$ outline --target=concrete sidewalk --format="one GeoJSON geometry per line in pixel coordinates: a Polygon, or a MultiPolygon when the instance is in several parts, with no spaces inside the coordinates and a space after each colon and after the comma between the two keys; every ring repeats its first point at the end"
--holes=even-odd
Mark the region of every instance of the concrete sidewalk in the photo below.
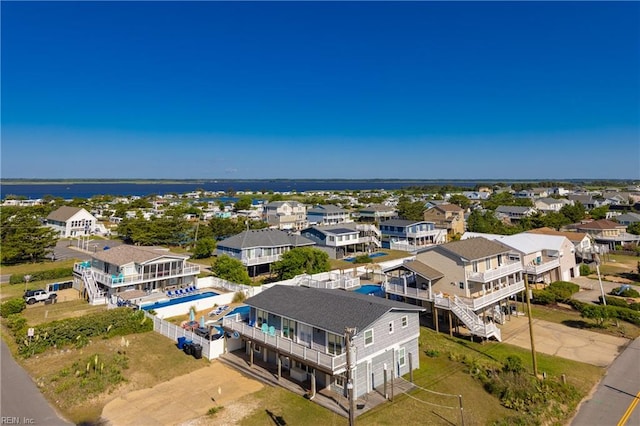
{"type": "MultiPolygon", "coordinates": [[[[537,352],[553,355],[602,367],[608,367],[629,342],[627,339],[575,328],[534,318],[533,323],[534,340],[537,352]]],[[[517,316],[506,322],[501,327],[503,342],[527,349],[531,349],[527,316],[517,316]]]]}

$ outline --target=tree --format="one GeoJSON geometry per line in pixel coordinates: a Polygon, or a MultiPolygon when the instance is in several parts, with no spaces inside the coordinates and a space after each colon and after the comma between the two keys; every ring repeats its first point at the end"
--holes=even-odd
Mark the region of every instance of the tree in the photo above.
{"type": "Polygon", "coordinates": [[[251,208],[252,204],[252,198],[249,196],[242,196],[235,202],[234,206],[234,210],[236,211],[243,210],[247,210],[251,208]]]}
{"type": "Polygon", "coordinates": [[[409,198],[404,196],[400,198],[397,206],[398,214],[401,218],[408,220],[423,220],[425,207],[423,202],[419,201],[411,202],[409,198]]]}
{"type": "Polygon", "coordinates": [[[311,274],[326,272],[330,270],[329,258],[327,253],[319,249],[308,247],[297,247],[283,254],[280,261],[275,262],[272,266],[272,271],[276,273],[279,280],[285,280],[304,273],[311,274]]]}
{"type": "Polygon", "coordinates": [[[576,201],[573,205],[565,205],[560,209],[560,213],[564,215],[571,223],[575,223],[585,218],[585,208],[581,203],[576,201]]]}
{"type": "Polygon", "coordinates": [[[496,217],[492,211],[488,210],[484,211],[474,210],[470,215],[467,221],[467,229],[472,232],[487,233],[504,234],[505,225],[496,217]]]}
{"type": "Polygon", "coordinates": [[[214,276],[234,283],[250,285],[251,284],[251,280],[245,267],[239,260],[225,255],[223,255],[218,257],[212,265],[212,271],[214,276]]]}
{"type": "Polygon", "coordinates": [[[11,264],[42,261],[46,258],[48,254],[57,242],[57,233],[50,228],[41,225],[40,219],[28,209],[12,210],[0,208],[1,232],[1,244],[0,261],[4,264],[11,264]]]}
{"type": "Polygon", "coordinates": [[[206,237],[200,239],[196,242],[193,254],[193,257],[197,259],[210,257],[214,253],[216,246],[216,240],[210,237],[206,237]]]}
{"type": "Polygon", "coordinates": [[[594,220],[605,219],[609,210],[609,206],[608,205],[604,205],[604,206],[597,207],[593,209],[590,211],[590,215],[594,220]]]}
{"type": "Polygon", "coordinates": [[[468,209],[471,203],[469,199],[463,195],[461,194],[454,194],[449,198],[449,202],[456,205],[460,206],[464,210],[468,209]]]}
{"type": "Polygon", "coordinates": [[[122,220],[117,229],[118,234],[122,240],[128,243],[146,246],[155,245],[181,246],[189,243],[192,239],[192,227],[183,217],[175,217],[165,216],[158,218],[145,219],[140,215],[134,218],[127,218],[122,220]]]}
{"type": "Polygon", "coordinates": [[[636,222],[627,226],[627,232],[632,233],[630,234],[640,235],[640,222],[636,222]]]}

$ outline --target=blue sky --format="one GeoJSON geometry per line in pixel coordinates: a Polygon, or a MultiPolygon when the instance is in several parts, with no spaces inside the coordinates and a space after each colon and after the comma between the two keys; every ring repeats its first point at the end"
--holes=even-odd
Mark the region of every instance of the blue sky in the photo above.
{"type": "Polygon", "coordinates": [[[640,178],[640,2],[533,2],[283,3],[163,2],[2,2],[2,177],[45,178],[385,178],[442,179],[495,178],[640,178]]]}

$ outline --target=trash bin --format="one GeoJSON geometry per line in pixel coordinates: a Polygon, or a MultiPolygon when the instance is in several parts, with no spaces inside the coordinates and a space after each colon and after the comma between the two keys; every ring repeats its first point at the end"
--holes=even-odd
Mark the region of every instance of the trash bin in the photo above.
{"type": "Polygon", "coordinates": [[[192,355],[193,355],[195,359],[201,359],[202,357],[202,345],[198,344],[192,344],[192,355]]]}
{"type": "Polygon", "coordinates": [[[177,342],[177,346],[179,350],[183,350],[184,349],[184,345],[186,340],[186,337],[178,337],[177,342]]]}
{"type": "Polygon", "coordinates": [[[183,348],[184,348],[184,352],[188,355],[192,355],[193,352],[191,351],[193,350],[192,345],[192,340],[185,340],[183,348]]]}

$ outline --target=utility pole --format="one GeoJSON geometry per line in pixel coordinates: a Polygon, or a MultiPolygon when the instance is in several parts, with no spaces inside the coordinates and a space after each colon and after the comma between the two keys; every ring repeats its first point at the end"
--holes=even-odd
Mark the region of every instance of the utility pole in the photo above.
{"type": "Polygon", "coordinates": [[[606,306],[606,302],[605,295],[602,283],[599,265],[600,265],[600,258],[598,254],[594,252],[594,259],[596,264],[596,268],[598,276],[599,284],[601,292],[602,300],[603,305],[606,306]]]}
{"type": "Polygon", "coordinates": [[[524,276],[525,280],[525,287],[527,308],[529,327],[530,339],[532,355],[533,367],[534,376],[537,378],[538,374],[536,353],[535,349],[533,329],[532,320],[531,307],[530,296],[530,292],[528,280],[528,276],[525,272],[524,276]]]}
{"type": "Polygon", "coordinates": [[[349,406],[349,426],[355,426],[355,405],[353,376],[354,362],[354,355],[352,345],[352,339],[357,329],[347,327],[345,330],[346,356],[347,366],[347,383],[349,406]]]}

